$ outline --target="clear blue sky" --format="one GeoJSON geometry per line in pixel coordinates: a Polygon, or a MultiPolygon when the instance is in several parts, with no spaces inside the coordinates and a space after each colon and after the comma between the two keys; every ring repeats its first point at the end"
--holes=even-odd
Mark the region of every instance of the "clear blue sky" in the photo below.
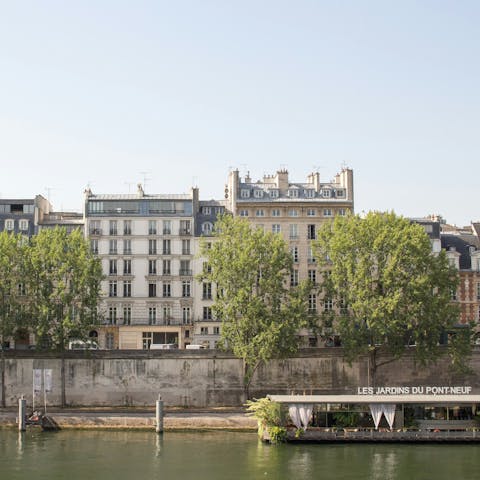
{"type": "Polygon", "coordinates": [[[183,193],[198,184],[202,198],[221,198],[230,167],[250,171],[254,179],[286,165],[294,181],[301,181],[316,167],[326,181],[331,179],[344,162],[355,171],[356,211],[392,209],[406,216],[442,213],[450,223],[463,224],[479,219],[480,143],[480,32],[480,1],[407,0],[397,1],[247,0],[145,1],[45,1],[0,0],[0,194],[3,198],[47,195],[47,186],[55,209],[82,209],[82,192],[88,183],[95,193],[128,193],[147,171],[147,193],[183,193]]]}

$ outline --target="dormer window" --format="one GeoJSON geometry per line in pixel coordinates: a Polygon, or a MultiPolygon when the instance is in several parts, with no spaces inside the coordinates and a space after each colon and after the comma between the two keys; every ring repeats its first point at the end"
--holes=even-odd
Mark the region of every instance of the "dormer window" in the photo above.
{"type": "Polygon", "coordinates": [[[211,213],[211,207],[207,206],[203,206],[205,207],[202,207],[202,213],[206,215],[210,215],[211,213]]]}
{"type": "Polygon", "coordinates": [[[288,190],[288,196],[291,198],[297,198],[298,196],[298,189],[293,188],[288,190]]]}
{"type": "Polygon", "coordinates": [[[209,235],[212,233],[213,228],[213,224],[210,222],[204,222],[202,225],[202,234],[209,235]]]}
{"type": "Polygon", "coordinates": [[[279,196],[279,190],[277,189],[271,189],[269,192],[271,198],[278,198],[279,196]]]}
{"type": "Polygon", "coordinates": [[[250,190],[248,189],[241,189],[240,195],[241,193],[241,198],[250,198],[250,190]]]}
{"type": "Polygon", "coordinates": [[[306,188],[305,193],[306,198],[314,198],[315,196],[315,190],[313,189],[307,189],[306,188]]]}
{"type": "Polygon", "coordinates": [[[345,191],[343,190],[336,190],[336,197],[339,198],[344,198],[345,196],[345,191]]]}
{"type": "Polygon", "coordinates": [[[263,198],[263,192],[264,194],[263,190],[255,189],[254,192],[254,197],[257,198],[263,198]]]}
{"type": "Polygon", "coordinates": [[[325,198],[330,198],[331,196],[331,190],[329,189],[323,189],[322,192],[322,196],[325,198]]]}

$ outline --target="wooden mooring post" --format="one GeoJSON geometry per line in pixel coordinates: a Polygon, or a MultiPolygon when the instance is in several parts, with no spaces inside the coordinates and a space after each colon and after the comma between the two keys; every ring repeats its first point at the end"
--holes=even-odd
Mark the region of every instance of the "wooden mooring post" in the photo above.
{"type": "Polygon", "coordinates": [[[26,431],[26,398],[25,400],[23,393],[20,399],[19,398],[18,411],[18,429],[23,432],[26,431]]]}
{"type": "Polygon", "coordinates": [[[161,434],[159,433],[163,433],[163,423],[164,411],[163,406],[164,408],[163,400],[161,399],[161,395],[159,395],[158,399],[156,402],[156,433],[161,434]]]}

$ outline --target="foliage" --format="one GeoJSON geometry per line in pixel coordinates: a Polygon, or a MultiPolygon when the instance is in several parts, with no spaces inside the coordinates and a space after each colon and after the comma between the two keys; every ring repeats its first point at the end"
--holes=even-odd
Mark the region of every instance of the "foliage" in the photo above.
{"type": "Polygon", "coordinates": [[[21,236],[12,234],[6,231],[0,232],[0,348],[2,347],[5,340],[13,335],[26,324],[27,318],[26,312],[27,302],[25,280],[26,273],[27,247],[21,236]]]}
{"type": "MultiPolygon", "coordinates": [[[[455,269],[449,266],[444,251],[437,255],[432,254],[430,241],[422,227],[392,213],[371,212],[363,218],[357,216],[337,217],[334,222],[325,224],[319,231],[318,239],[314,244],[314,251],[320,266],[331,273],[323,275],[321,289],[325,297],[333,300],[335,308],[322,314],[322,326],[327,333],[334,331],[340,335],[346,357],[350,361],[365,353],[370,355],[373,377],[380,364],[377,355],[381,349],[393,358],[399,358],[405,351],[408,345],[415,345],[413,351],[418,362],[424,364],[433,361],[445,350],[437,347],[441,333],[452,330],[458,320],[458,309],[451,301],[451,292],[457,288],[458,275],[455,269]]],[[[462,365],[468,353],[463,341],[463,352],[453,344],[449,350],[453,364],[462,365]]]]}
{"type": "Polygon", "coordinates": [[[285,416],[280,403],[271,401],[269,398],[265,397],[259,399],[247,400],[246,404],[247,408],[247,415],[256,419],[259,426],[259,430],[267,427],[284,425],[285,416]]]}
{"type": "Polygon", "coordinates": [[[39,338],[49,337],[52,348],[64,350],[70,338],[84,338],[89,327],[97,323],[98,317],[97,309],[100,297],[100,284],[102,277],[102,271],[100,261],[92,253],[87,242],[79,230],[67,234],[65,229],[56,228],[41,230],[39,234],[32,238],[31,246],[30,265],[31,272],[29,289],[33,300],[32,313],[35,320],[34,329],[39,338]]]}
{"type": "Polygon", "coordinates": [[[295,430],[295,438],[298,439],[302,437],[304,435],[305,431],[304,429],[300,427],[295,430]]]}
{"type": "Polygon", "coordinates": [[[336,412],[333,416],[336,426],[340,428],[349,427],[353,427],[358,426],[359,418],[359,412],[336,412]]]}
{"type": "Polygon", "coordinates": [[[272,444],[276,444],[285,442],[287,438],[287,431],[285,427],[273,426],[267,429],[269,437],[270,437],[270,441],[272,444]]]}
{"type": "Polygon", "coordinates": [[[282,358],[293,354],[297,351],[299,339],[298,333],[301,328],[308,326],[309,322],[307,299],[310,286],[307,282],[288,290],[285,277],[290,274],[292,267],[292,257],[282,236],[251,227],[246,220],[225,215],[218,219],[215,230],[215,241],[210,245],[204,242],[200,251],[210,267],[203,272],[199,279],[216,284],[217,294],[213,308],[213,314],[222,320],[222,342],[238,357],[244,360],[244,380],[246,395],[254,373],[259,364],[273,358],[282,358]]]}

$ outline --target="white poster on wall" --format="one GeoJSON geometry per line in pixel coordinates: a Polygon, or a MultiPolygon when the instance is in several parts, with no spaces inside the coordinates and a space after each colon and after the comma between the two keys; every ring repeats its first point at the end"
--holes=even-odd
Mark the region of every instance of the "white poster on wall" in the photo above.
{"type": "Polygon", "coordinates": [[[44,372],[44,379],[45,391],[47,392],[51,392],[52,390],[52,369],[45,369],[44,372]]]}
{"type": "Polygon", "coordinates": [[[42,369],[33,369],[33,388],[35,393],[37,393],[41,391],[42,383],[42,369]]]}

